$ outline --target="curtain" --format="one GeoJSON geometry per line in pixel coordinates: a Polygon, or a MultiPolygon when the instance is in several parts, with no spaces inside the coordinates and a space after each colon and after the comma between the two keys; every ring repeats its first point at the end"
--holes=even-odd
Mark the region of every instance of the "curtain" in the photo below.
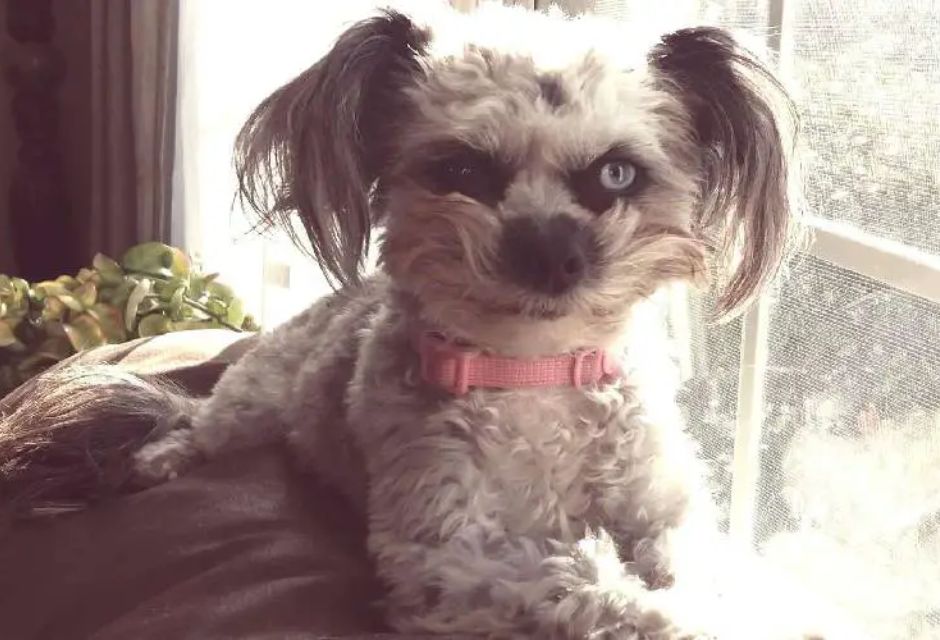
{"type": "Polygon", "coordinates": [[[179,7],[177,0],[91,0],[92,63],[92,149],[92,208],[83,243],[88,256],[99,251],[118,256],[134,243],[151,240],[167,241],[171,238],[173,164],[175,155],[176,98],[179,7]]]}
{"type": "Polygon", "coordinates": [[[262,236],[252,228],[252,219],[233,197],[237,188],[231,155],[237,133],[256,105],[273,91],[325,55],[338,35],[350,24],[392,3],[385,0],[345,0],[341,2],[315,2],[308,0],[191,0],[180,3],[180,28],[177,138],[180,152],[175,169],[174,216],[180,222],[172,231],[173,243],[184,247],[205,270],[220,273],[223,280],[235,284],[246,306],[265,328],[285,321],[331,289],[314,261],[294,248],[283,233],[274,230],[262,236]]]}

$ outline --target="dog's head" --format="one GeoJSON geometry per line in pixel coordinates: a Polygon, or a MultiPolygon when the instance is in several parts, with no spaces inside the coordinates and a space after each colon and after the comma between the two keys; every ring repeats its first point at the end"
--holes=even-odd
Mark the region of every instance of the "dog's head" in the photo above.
{"type": "Polygon", "coordinates": [[[710,255],[729,268],[722,279],[718,310],[728,315],[743,307],[777,269],[788,234],[788,136],[794,125],[788,100],[770,74],[725,32],[707,27],[668,34],[636,57],[608,55],[604,50],[637,49],[630,39],[585,20],[573,21],[517,10],[492,8],[473,16],[447,15],[440,28],[420,26],[400,13],[387,12],[349,28],[322,60],[264,101],[243,128],[236,152],[242,198],[267,221],[302,221],[316,258],[328,274],[344,285],[358,279],[372,229],[382,226],[381,263],[398,287],[417,300],[426,320],[482,345],[527,351],[520,343],[532,340],[531,350],[549,351],[604,343],[621,330],[631,307],[670,280],[704,281],[710,255]],[[608,47],[597,44],[597,37],[608,37],[608,47]]]}

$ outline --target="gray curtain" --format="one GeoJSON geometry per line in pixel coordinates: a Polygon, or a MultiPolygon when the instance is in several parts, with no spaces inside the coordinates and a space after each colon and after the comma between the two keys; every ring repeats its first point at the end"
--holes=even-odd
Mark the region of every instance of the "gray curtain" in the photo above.
{"type": "Polygon", "coordinates": [[[92,208],[84,242],[89,255],[99,251],[118,257],[132,244],[150,240],[169,241],[171,234],[172,204],[172,177],[175,153],[176,98],[179,9],[178,0],[91,0],[92,63],[91,68],[92,112],[92,196],[92,208]]]}

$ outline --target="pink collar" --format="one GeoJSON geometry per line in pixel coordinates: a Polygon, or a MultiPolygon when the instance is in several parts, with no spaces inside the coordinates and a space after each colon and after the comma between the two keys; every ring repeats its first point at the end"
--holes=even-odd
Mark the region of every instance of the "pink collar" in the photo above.
{"type": "Polygon", "coordinates": [[[424,331],[418,338],[418,351],[420,358],[422,380],[455,395],[464,395],[472,388],[516,389],[523,388],[572,386],[576,388],[610,382],[622,377],[622,371],[616,358],[603,349],[580,350],[574,353],[534,359],[520,359],[487,355],[471,348],[461,346],[449,341],[438,332],[424,331]]]}

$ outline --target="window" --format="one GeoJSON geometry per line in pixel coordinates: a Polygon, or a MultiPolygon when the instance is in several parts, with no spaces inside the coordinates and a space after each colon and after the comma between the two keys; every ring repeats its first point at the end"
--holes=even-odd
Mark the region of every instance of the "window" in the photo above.
{"type": "Polygon", "coordinates": [[[234,140],[243,122],[261,100],[325,54],[344,27],[385,3],[375,0],[348,0],[330,3],[293,0],[201,0],[181,3],[180,98],[181,190],[185,211],[198,213],[186,216],[182,242],[208,270],[222,272],[225,281],[239,283],[239,293],[264,327],[279,324],[307,306],[330,289],[316,265],[292,246],[283,233],[274,232],[263,238],[252,232],[247,216],[232,202],[236,184],[231,162],[234,140]]]}

